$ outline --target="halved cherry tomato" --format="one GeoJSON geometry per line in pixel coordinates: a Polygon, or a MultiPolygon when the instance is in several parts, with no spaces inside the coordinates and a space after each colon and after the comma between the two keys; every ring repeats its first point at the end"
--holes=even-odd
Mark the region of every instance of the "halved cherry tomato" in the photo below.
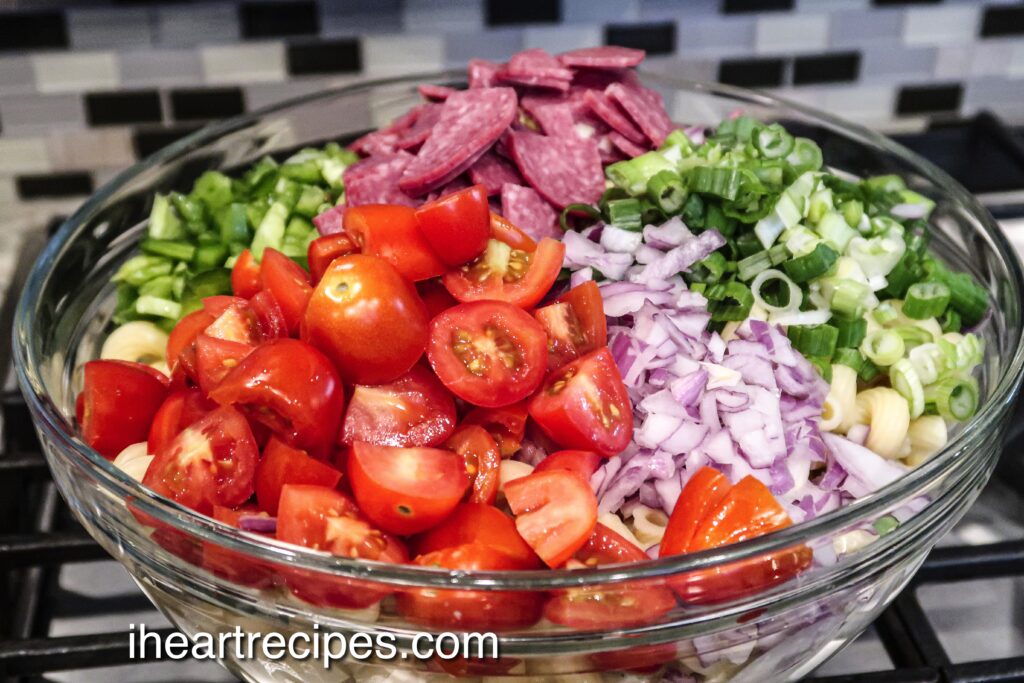
{"type": "MultiPolygon", "coordinates": [[[[228,549],[210,541],[202,541],[202,566],[217,575],[239,584],[254,587],[268,587],[273,584],[275,572],[271,567],[237,551],[228,549]]],[[[260,516],[260,511],[250,504],[237,509],[215,505],[212,513],[213,519],[238,529],[241,517],[245,515],[260,516]]]]}
{"type": "Polygon", "coordinates": [[[345,402],[342,384],[334,368],[324,355],[305,342],[291,339],[279,339],[260,345],[241,361],[210,393],[210,398],[222,405],[234,405],[253,420],[266,426],[288,443],[303,449],[318,458],[326,458],[337,435],[345,402]]]}
{"type": "Polygon", "coordinates": [[[491,212],[490,217],[490,238],[500,241],[508,245],[513,249],[529,252],[535,251],[537,247],[537,243],[527,234],[502,216],[491,212]]]}
{"type": "Polygon", "coordinates": [[[259,336],[262,341],[287,337],[289,333],[283,312],[270,290],[261,290],[251,298],[250,305],[256,320],[256,325],[259,336]]]}
{"type": "Polygon", "coordinates": [[[208,335],[220,339],[253,345],[261,342],[256,327],[256,321],[248,301],[239,297],[223,296],[213,296],[203,300],[204,310],[215,318],[203,332],[208,335]]]}
{"type": "MultiPolygon", "coordinates": [[[[408,555],[401,541],[372,526],[348,497],[334,489],[318,486],[288,484],[282,487],[278,510],[277,540],[327,552],[344,557],[399,564],[408,561],[408,555]]],[[[376,603],[391,592],[381,584],[361,580],[340,578],[312,571],[292,570],[285,575],[291,589],[297,596],[314,604],[342,608],[364,608],[376,603]]]]}
{"type": "Polygon", "coordinates": [[[430,319],[432,319],[444,311],[459,304],[444,287],[438,279],[430,279],[416,283],[416,288],[426,307],[430,319]]]}
{"type": "Polygon", "coordinates": [[[262,287],[260,276],[260,265],[249,249],[245,249],[238,255],[235,264],[232,268],[231,277],[232,292],[236,296],[247,299],[253,297],[262,287]]]}
{"type": "Polygon", "coordinates": [[[601,456],[591,451],[569,450],[564,450],[550,454],[537,465],[534,471],[565,470],[575,473],[589,483],[590,479],[603,460],[601,456]]]}
{"type": "Polygon", "coordinates": [[[554,303],[535,310],[534,315],[544,328],[548,337],[548,369],[554,370],[585,354],[605,346],[607,342],[607,327],[600,290],[594,281],[587,281],[569,291],[554,303]]]}
{"type": "Polygon", "coordinates": [[[185,428],[191,425],[216,408],[216,404],[206,398],[201,390],[194,388],[186,388],[173,391],[162,404],[154,416],[148,434],[148,453],[155,454],[169,443],[185,428]]]}
{"type": "Polygon", "coordinates": [[[530,415],[545,433],[564,448],[594,451],[606,457],[615,456],[627,446],[632,436],[633,420],[630,402],[617,367],[607,348],[602,348],[578,359],[549,375],[529,406],[530,415]]]}
{"type": "Polygon", "coordinates": [[[673,643],[661,643],[661,644],[638,646],[617,650],[592,653],[589,657],[598,671],[627,671],[648,674],[657,672],[663,665],[676,659],[680,656],[677,645],[673,643]]]}
{"type": "MultiPolygon", "coordinates": [[[[663,542],[659,549],[660,556],[665,556],[720,547],[757,537],[789,526],[793,521],[764,484],[752,476],[745,477],[733,487],[722,483],[721,475],[705,474],[702,469],[692,477],[677,501],[666,532],[667,546],[663,542]],[[682,542],[688,543],[680,550],[682,542]]],[[[733,599],[754,593],[790,579],[809,565],[812,559],[811,550],[802,544],[761,556],[706,570],[695,571],[672,579],[670,584],[680,598],[693,603],[707,603],[733,599]]]]}
{"type": "Polygon", "coordinates": [[[522,537],[549,567],[560,567],[586,543],[594,531],[598,514],[596,498],[589,484],[573,473],[562,470],[535,473],[507,482],[504,491],[509,506],[516,518],[516,527],[522,537]]]}
{"type": "Polygon", "coordinates": [[[231,370],[235,368],[255,347],[249,344],[213,337],[205,333],[197,335],[195,346],[195,368],[199,386],[205,393],[209,394],[231,370]]]}
{"type": "Polygon", "coordinates": [[[401,275],[413,282],[441,275],[445,270],[445,266],[420,232],[415,210],[407,206],[381,204],[350,207],[346,210],[344,220],[345,232],[359,246],[362,253],[383,258],[396,268],[401,275]]]}
{"type": "Polygon", "coordinates": [[[459,455],[463,459],[467,475],[472,482],[468,500],[471,503],[484,503],[493,504],[497,498],[501,457],[496,443],[486,430],[477,425],[464,425],[459,427],[444,446],[459,455]]]}
{"type": "Polygon", "coordinates": [[[204,514],[211,514],[214,505],[233,507],[243,504],[253,493],[258,449],[248,424],[242,414],[230,407],[221,407],[208,414],[184,430],[171,442],[156,454],[143,479],[143,483],[157,493],[204,514]]]}
{"type": "MultiPolygon", "coordinates": [[[[411,621],[430,627],[472,631],[496,631],[528,627],[540,619],[542,597],[538,592],[518,591],[480,591],[437,588],[404,590],[396,595],[398,612],[411,621]]],[[[416,558],[415,565],[465,571],[489,571],[519,569],[517,562],[493,547],[481,544],[466,544],[429,553],[416,558]]]]}
{"type": "Polygon", "coordinates": [[[461,265],[479,256],[485,249],[490,231],[489,203],[486,189],[481,185],[475,185],[463,190],[449,194],[421,206],[415,213],[421,233],[435,254],[449,267],[461,265]]]}
{"type": "Polygon", "coordinates": [[[428,369],[418,363],[407,373],[393,382],[381,385],[355,385],[344,419],[340,439],[343,444],[350,445],[356,441],[392,446],[434,446],[444,442],[455,428],[456,414],[454,401],[450,393],[428,369]]]}
{"type": "Polygon", "coordinates": [[[491,436],[498,446],[501,457],[505,458],[510,457],[519,451],[525,434],[528,413],[527,408],[527,401],[523,400],[509,405],[495,408],[473,408],[462,420],[463,425],[476,424],[482,426],[491,436]]]}
{"type": "Polygon", "coordinates": [[[355,442],[351,448],[347,459],[349,483],[359,507],[369,519],[386,531],[402,535],[417,533],[430,528],[449,515],[463,497],[469,485],[461,458],[450,451],[432,448],[398,448],[355,442]]]}
{"type": "Polygon", "coordinates": [[[546,363],[546,338],[538,323],[528,314],[512,305],[496,301],[463,304],[446,311],[431,322],[427,353],[431,366],[448,389],[468,402],[485,407],[496,407],[510,404],[523,399],[533,393],[541,383],[546,363]]]}
{"type": "Polygon", "coordinates": [[[333,260],[341,256],[357,252],[358,248],[354,241],[345,233],[337,233],[319,237],[311,242],[307,250],[307,258],[313,283],[318,283],[333,260]]]}
{"type": "Polygon", "coordinates": [[[420,555],[466,544],[481,544],[491,546],[517,561],[522,569],[532,569],[541,566],[541,561],[530,547],[521,537],[516,528],[514,519],[493,505],[478,503],[462,503],[442,522],[419,537],[416,548],[420,555]]]}
{"type": "Polygon", "coordinates": [[[256,500],[261,508],[272,516],[277,516],[281,489],[287,484],[315,485],[335,489],[342,476],[341,472],[311,457],[303,451],[289,446],[276,438],[271,437],[263,451],[263,456],[256,470],[255,485],[256,500]]]}
{"type": "Polygon", "coordinates": [[[299,265],[283,254],[273,249],[267,248],[263,255],[260,274],[262,288],[269,290],[280,308],[289,332],[296,334],[313,291],[310,281],[310,275],[299,265]]]}
{"type": "MultiPolygon", "coordinates": [[[[556,594],[545,607],[545,616],[555,623],[581,630],[625,628],[653,623],[676,605],[672,591],[656,582],[647,581],[582,587],[577,589],[566,589],[556,594]]],[[[574,555],[575,560],[588,567],[643,561],[649,559],[644,551],[599,522],[592,535],[574,555]]]]}
{"type": "Polygon", "coordinates": [[[469,263],[445,273],[443,280],[444,285],[457,300],[464,302],[487,300],[505,301],[521,308],[529,309],[536,305],[549,291],[559,275],[564,259],[565,248],[562,243],[550,238],[543,238],[535,251],[531,252],[515,249],[497,239],[490,238],[484,253],[469,263]]]}
{"type": "Polygon", "coordinates": [[[86,443],[108,459],[113,459],[127,446],[147,439],[151,422],[168,394],[169,379],[149,366],[127,361],[107,360],[96,360],[85,363],[82,396],[82,415],[80,420],[83,438],[86,443]]]}
{"type": "Polygon", "coordinates": [[[340,257],[333,262],[317,286],[307,309],[303,329],[303,338],[326,354],[333,362],[346,381],[359,384],[379,384],[393,381],[410,370],[421,356],[427,344],[428,334],[428,320],[425,307],[415,290],[387,261],[376,257],[358,254],[340,257]]]}
{"type": "Polygon", "coordinates": [[[166,355],[166,359],[168,366],[171,370],[175,369],[183,352],[194,344],[198,334],[202,332],[214,321],[215,317],[203,309],[192,312],[181,318],[169,334],[166,355]]]}

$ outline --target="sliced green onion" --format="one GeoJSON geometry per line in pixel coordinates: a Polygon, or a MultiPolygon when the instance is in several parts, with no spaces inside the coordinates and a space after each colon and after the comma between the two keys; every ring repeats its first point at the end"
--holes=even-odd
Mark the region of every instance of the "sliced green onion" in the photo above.
{"type": "Polygon", "coordinates": [[[688,195],[686,187],[681,176],[674,171],[664,170],[655,174],[647,183],[647,194],[651,201],[665,214],[672,215],[680,211],[688,195]]]}
{"type": "Polygon", "coordinates": [[[827,382],[832,382],[832,363],[830,357],[826,356],[814,356],[807,359],[815,368],[823,379],[827,382]]]}
{"type": "Polygon", "coordinates": [[[817,233],[831,246],[839,252],[844,252],[852,239],[858,234],[847,222],[843,216],[837,212],[831,211],[825,214],[816,226],[817,233]]]}
{"type": "Polygon", "coordinates": [[[948,306],[950,299],[950,290],[946,285],[940,282],[919,282],[909,286],[903,306],[903,314],[912,319],[925,319],[940,316],[948,306]]]}
{"type": "Polygon", "coordinates": [[[783,268],[793,281],[800,283],[807,282],[821,276],[829,270],[838,258],[838,254],[833,250],[824,244],[818,243],[812,252],[792,259],[782,264],[783,268]]]}
{"type": "Polygon", "coordinates": [[[737,262],[737,276],[740,280],[747,281],[752,279],[762,272],[770,268],[774,265],[769,254],[769,250],[762,250],[737,262]]]}
{"type": "Polygon", "coordinates": [[[708,286],[704,293],[710,302],[709,309],[712,314],[712,320],[717,322],[730,321],[740,321],[745,319],[751,310],[754,301],[753,296],[749,288],[740,282],[733,281],[726,283],[720,283],[708,286]]]}
{"type": "Polygon", "coordinates": [[[728,263],[722,253],[715,251],[703,260],[692,266],[687,274],[687,278],[688,282],[704,282],[711,284],[719,282],[728,270],[728,263]]]}
{"type": "Polygon", "coordinates": [[[814,141],[802,137],[798,137],[791,152],[787,155],[786,160],[792,168],[795,174],[801,174],[808,171],[816,171],[821,168],[823,161],[822,153],[820,148],[814,141]]]}
{"type": "Polygon", "coordinates": [[[966,334],[956,345],[957,357],[956,366],[958,370],[967,371],[980,363],[983,359],[983,354],[984,344],[982,339],[973,334],[966,334]]]}
{"type": "Polygon", "coordinates": [[[606,222],[623,229],[635,231],[639,230],[643,227],[642,218],[642,210],[640,200],[633,197],[608,201],[605,206],[605,218],[606,222]]]}
{"type": "Polygon", "coordinates": [[[921,381],[911,362],[904,357],[890,367],[889,376],[892,388],[907,400],[910,410],[910,416],[913,420],[923,414],[925,406],[924,391],[921,381]]]}
{"type": "Polygon", "coordinates": [[[605,170],[606,177],[615,185],[632,195],[639,195],[645,192],[649,181],[654,175],[661,171],[675,171],[674,164],[659,152],[652,151],[631,159],[614,163],[608,166],[605,170]]]}
{"type": "Polygon", "coordinates": [[[576,225],[570,222],[573,216],[584,216],[588,225],[601,219],[601,212],[596,208],[588,204],[574,203],[567,206],[561,213],[559,219],[559,224],[562,230],[566,232],[577,229],[576,225]]]}
{"type": "Polygon", "coordinates": [[[766,159],[774,159],[784,157],[793,151],[795,142],[794,137],[777,122],[759,129],[753,137],[756,150],[766,159]]]}
{"type": "MultiPolygon", "coordinates": [[[[741,256],[746,257],[750,256],[763,249],[755,233],[749,232],[744,232],[736,238],[736,244],[741,256]]],[[[688,221],[686,225],[691,225],[688,221]]]]}
{"type": "Polygon", "coordinates": [[[851,348],[837,348],[833,356],[833,363],[840,364],[850,367],[859,373],[861,369],[864,365],[865,359],[858,350],[851,348]]]}
{"type": "Polygon", "coordinates": [[[905,297],[910,286],[924,277],[924,272],[914,251],[907,249],[891,270],[886,276],[887,286],[879,292],[879,296],[886,298],[894,298],[901,299],[905,297]]]}
{"type": "Polygon", "coordinates": [[[892,330],[899,335],[904,342],[906,349],[911,349],[920,345],[933,342],[934,338],[931,332],[918,326],[910,325],[900,325],[892,328],[892,330]]]}
{"type": "Polygon", "coordinates": [[[978,404],[978,387],[973,378],[965,378],[951,377],[939,381],[925,388],[924,393],[925,402],[936,411],[939,415],[948,420],[963,421],[968,419],[974,415],[978,404]]]}
{"type": "Polygon", "coordinates": [[[839,211],[848,226],[858,226],[864,214],[864,208],[862,202],[852,199],[842,203],[839,207],[839,211]]]}
{"type": "Polygon", "coordinates": [[[738,168],[709,167],[703,166],[691,169],[687,174],[687,181],[690,190],[697,193],[712,195],[728,200],[735,200],[740,189],[741,174],[738,168]]]}
{"type": "Polygon", "coordinates": [[[954,308],[947,308],[939,322],[944,333],[945,332],[959,332],[962,327],[962,322],[960,314],[954,308]]]}
{"type": "Polygon", "coordinates": [[[984,316],[988,306],[988,294],[969,274],[949,271],[942,263],[930,258],[925,264],[925,268],[928,272],[928,280],[944,283],[950,289],[950,305],[957,310],[966,324],[971,325],[977,324],[984,316]]]}
{"type": "Polygon", "coordinates": [[[868,358],[864,358],[862,366],[858,371],[858,377],[861,381],[866,383],[874,380],[879,375],[881,371],[877,365],[868,358]]]}
{"type": "Polygon", "coordinates": [[[932,342],[919,345],[910,350],[908,354],[908,359],[913,366],[922,384],[927,385],[936,381],[947,368],[947,355],[937,343],[932,342]]]}
{"type": "Polygon", "coordinates": [[[868,308],[869,303],[874,298],[870,289],[866,284],[849,279],[840,279],[831,285],[829,304],[830,309],[840,316],[851,319],[862,317],[868,308]]]}
{"type": "Polygon", "coordinates": [[[140,247],[143,252],[149,254],[166,257],[178,261],[190,261],[195,252],[195,247],[187,241],[173,240],[146,239],[141,242],[140,247]]]}
{"type": "Polygon", "coordinates": [[[833,326],[825,324],[809,327],[790,326],[788,333],[795,348],[806,357],[821,356],[830,358],[836,349],[836,342],[838,335],[838,330],[833,326]]]}
{"type": "Polygon", "coordinates": [[[881,325],[888,325],[899,319],[899,311],[894,307],[892,303],[886,301],[879,304],[880,305],[871,312],[872,316],[877,323],[881,325]]]}
{"type": "Polygon", "coordinates": [[[782,272],[774,269],[769,269],[763,271],[756,276],[750,287],[755,303],[770,313],[775,313],[799,310],[802,300],[803,293],[799,286],[782,272]],[[766,283],[773,280],[781,281],[786,286],[788,293],[788,300],[786,304],[778,306],[768,303],[762,294],[762,289],[766,283]]]}
{"type": "Polygon", "coordinates": [[[867,332],[867,322],[863,317],[850,320],[833,317],[831,324],[837,328],[838,332],[837,343],[837,347],[844,348],[858,348],[866,336],[867,332]]]}
{"type": "Polygon", "coordinates": [[[862,343],[859,348],[863,355],[877,365],[882,366],[891,366],[905,355],[905,343],[902,337],[896,332],[892,330],[878,330],[868,335],[862,343]]]}

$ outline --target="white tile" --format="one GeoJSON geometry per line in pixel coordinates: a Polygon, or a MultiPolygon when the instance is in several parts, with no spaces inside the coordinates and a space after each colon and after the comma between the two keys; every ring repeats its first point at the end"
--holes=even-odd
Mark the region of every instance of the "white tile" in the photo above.
{"type": "Polygon", "coordinates": [[[444,64],[444,39],[440,36],[423,36],[388,34],[389,35],[368,36],[363,39],[363,55],[364,71],[368,74],[376,76],[396,75],[414,72],[428,72],[442,69],[444,64]]]}
{"type": "Polygon", "coordinates": [[[76,131],[54,132],[47,137],[51,160],[55,167],[64,170],[90,170],[100,168],[113,168],[122,169],[135,162],[130,130],[126,128],[105,128],[76,131]]]}
{"type": "Polygon", "coordinates": [[[0,119],[3,123],[3,132],[5,136],[29,137],[46,134],[54,129],[85,128],[85,114],[81,95],[77,93],[66,94],[32,94],[0,96],[0,119]]]}
{"type": "Polygon", "coordinates": [[[399,10],[405,32],[447,32],[480,31],[483,26],[483,3],[476,0],[447,0],[441,3],[434,0],[406,0],[403,8],[399,10]]]}
{"type": "Polygon", "coordinates": [[[23,55],[0,57],[0,92],[7,94],[15,94],[30,93],[35,91],[35,77],[30,58],[23,55]]]}
{"type": "Polygon", "coordinates": [[[829,112],[841,117],[859,121],[876,121],[890,119],[894,110],[895,94],[895,87],[887,86],[862,85],[849,87],[845,86],[830,87],[823,90],[824,99],[822,107],[829,112]]]}
{"type": "Polygon", "coordinates": [[[971,74],[971,67],[974,50],[977,45],[953,45],[951,46],[943,46],[938,48],[934,70],[935,77],[939,79],[961,79],[971,74]]]}
{"type": "Polygon", "coordinates": [[[538,26],[524,28],[524,48],[543,48],[552,53],[556,53],[601,44],[602,36],[602,29],[595,25],[565,25],[546,27],[538,26]]]}
{"type": "Polygon", "coordinates": [[[1019,43],[1014,45],[1010,62],[1008,66],[1008,75],[1013,76],[1024,76],[1024,43],[1019,43]]]}
{"type": "Polygon", "coordinates": [[[909,45],[943,44],[972,42],[977,34],[980,7],[977,5],[909,8],[906,13],[903,32],[904,40],[909,45]]]}
{"type": "Polygon", "coordinates": [[[33,55],[31,59],[38,90],[43,93],[72,92],[90,90],[102,90],[116,88],[119,82],[119,74],[116,56],[113,52],[76,52],[72,53],[54,53],[33,55]]]}
{"type": "Polygon", "coordinates": [[[812,14],[804,15],[788,14],[772,15],[766,14],[758,17],[755,38],[756,51],[760,53],[789,53],[808,50],[821,50],[826,48],[828,44],[829,18],[827,14],[812,14]]]}
{"type": "Polygon", "coordinates": [[[1014,59],[1014,52],[1017,46],[1008,41],[979,41],[974,46],[970,67],[970,76],[1004,75],[1010,72],[1012,63],[1014,59]]]}
{"type": "Polygon", "coordinates": [[[72,8],[67,11],[67,19],[70,41],[74,49],[106,49],[130,46],[137,47],[152,45],[152,18],[149,8],[131,8],[120,6],[103,8],[72,8]]]}
{"type": "Polygon", "coordinates": [[[126,87],[146,87],[176,85],[193,85],[203,82],[203,69],[199,52],[189,49],[149,49],[121,53],[119,57],[122,84],[126,87]]]}
{"type": "Polygon", "coordinates": [[[803,12],[812,11],[834,11],[857,10],[867,10],[870,4],[870,0],[797,0],[797,11],[803,12]]]}
{"type": "MultiPolygon", "coordinates": [[[[640,18],[639,0],[563,0],[562,5],[563,20],[567,23],[582,22],[608,22],[610,17],[616,21],[625,22],[634,21],[640,18]]],[[[503,0],[509,2],[515,0],[503,0]]]]}
{"type": "Polygon", "coordinates": [[[164,6],[156,9],[156,26],[154,42],[159,45],[180,46],[194,46],[209,43],[224,43],[237,40],[239,31],[238,8],[232,3],[188,3],[164,6]]]}
{"type": "Polygon", "coordinates": [[[279,81],[285,79],[284,45],[279,42],[267,42],[233,45],[204,47],[200,50],[205,81],[212,84],[231,84],[266,81],[279,81]]]}
{"type": "Polygon", "coordinates": [[[51,170],[52,166],[49,156],[46,139],[41,137],[31,138],[10,138],[2,137],[0,141],[0,174],[6,174],[44,172],[51,170]]]}

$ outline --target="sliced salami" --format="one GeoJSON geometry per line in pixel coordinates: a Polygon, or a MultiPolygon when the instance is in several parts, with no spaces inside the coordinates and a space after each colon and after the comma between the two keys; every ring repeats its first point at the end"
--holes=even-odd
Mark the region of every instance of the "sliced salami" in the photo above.
{"type": "Polygon", "coordinates": [[[470,88],[487,88],[495,86],[498,82],[496,76],[502,65],[481,59],[471,59],[468,64],[468,80],[470,88]]]}
{"type": "Polygon", "coordinates": [[[602,92],[595,90],[585,90],[584,98],[590,110],[599,118],[606,123],[609,127],[636,144],[644,144],[648,142],[644,135],[631,121],[615,102],[602,92]]]}
{"type": "Polygon", "coordinates": [[[394,152],[397,148],[397,142],[406,131],[413,127],[420,114],[418,106],[398,118],[385,127],[369,133],[355,140],[350,146],[352,150],[364,155],[383,154],[394,152]]]}
{"type": "Polygon", "coordinates": [[[510,153],[523,176],[542,197],[559,209],[573,203],[596,203],[604,190],[604,175],[596,141],[572,137],[555,137],[526,132],[511,132],[510,137],[510,153]]]}
{"type": "Polygon", "coordinates": [[[414,206],[419,202],[399,189],[399,180],[415,157],[403,150],[394,153],[374,155],[360,161],[347,168],[343,176],[345,187],[346,206],[352,206],[381,203],[414,206]]]}
{"type": "Polygon", "coordinates": [[[504,69],[508,75],[526,77],[537,77],[556,80],[571,81],[574,75],[572,70],[567,68],[557,59],[541,48],[535,48],[522,51],[512,56],[504,69]]]}
{"type": "Polygon", "coordinates": [[[515,119],[517,111],[516,93],[511,88],[476,88],[451,94],[443,104],[439,120],[413,160],[404,171],[398,186],[403,192],[416,196],[442,186],[465,171],[497,141],[515,119]]]}
{"type": "Polygon", "coordinates": [[[557,226],[558,214],[550,204],[546,201],[532,188],[514,184],[507,183],[502,186],[501,195],[502,215],[519,228],[536,240],[546,237],[560,238],[561,234],[557,226]]]}
{"type": "Polygon", "coordinates": [[[419,147],[429,136],[433,128],[439,120],[444,106],[440,103],[429,102],[413,109],[417,112],[414,124],[398,133],[393,146],[397,149],[410,150],[419,147]]]}
{"type": "Polygon", "coordinates": [[[646,53],[642,50],[616,46],[602,46],[575,50],[560,54],[557,59],[561,64],[572,67],[603,69],[618,69],[635,67],[642,62],[646,53]]]}
{"type": "Polygon", "coordinates": [[[639,145],[622,135],[617,131],[612,131],[607,134],[607,138],[613,146],[619,150],[627,157],[635,157],[643,154],[648,151],[649,147],[644,147],[639,145]]]}
{"type": "Polygon", "coordinates": [[[545,134],[560,136],[572,136],[577,134],[574,128],[575,119],[573,110],[567,99],[561,97],[525,96],[521,98],[520,105],[539,125],[545,134]]]}
{"type": "Polygon", "coordinates": [[[507,71],[507,69],[502,69],[494,76],[499,82],[515,85],[542,88],[554,90],[561,92],[567,92],[570,87],[571,81],[562,79],[543,76],[535,74],[529,75],[514,74],[507,71]]]}
{"type": "Polygon", "coordinates": [[[438,102],[446,100],[452,93],[456,92],[456,89],[448,86],[433,84],[423,84],[418,87],[418,91],[423,98],[429,101],[433,101],[438,102]]]}
{"type": "Polygon", "coordinates": [[[628,86],[621,83],[611,83],[604,92],[613,100],[618,103],[649,140],[657,146],[661,144],[673,128],[671,120],[665,110],[661,96],[657,92],[638,84],[628,86]]]}
{"type": "Polygon", "coordinates": [[[483,185],[489,195],[496,195],[500,193],[503,185],[509,183],[518,185],[524,182],[516,167],[509,161],[492,151],[488,151],[470,168],[469,173],[472,183],[483,185]]]}
{"type": "Polygon", "coordinates": [[[320,235],[329,235],[344,232],[343,223],[345,208],[344,206],[335,206],[312,218],[313,223],[320,235]]]}

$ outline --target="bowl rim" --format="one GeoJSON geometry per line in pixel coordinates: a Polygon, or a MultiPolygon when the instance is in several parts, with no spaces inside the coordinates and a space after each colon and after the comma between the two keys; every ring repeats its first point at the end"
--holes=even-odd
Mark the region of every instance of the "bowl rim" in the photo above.
{"type": "MultiPolygon", "coordinates": [[[[73,425],[46,394],[40,374],[41,360],[26,341],[35,338],[37,302],[50,275],[50,269],[72,242],[75,230],[97,212],[112,195],[141,173],[273,114],[321,100],[356,95],[389,86],[414,86],[424,83],[464,83],[464,70],[449,70],[376,79],[364,79],[293,98],[203,127],[123,170],[86,200],[62,225],[35,262],[18,301],[13,332],[14,361],[18,382],[37,423],[59,444],[60,457],[72,456],[80,465],[92,467],[96,480],[110,493],[190,537],[214,543],[260,560],[348,577],[368,579],[396,585],[546,590],[639,579],[653,579],[722,565],[785,549],[855,524],[900,502],[904,496],[965,468],[982,454],[959,457],[970,433],[989,431],[1016,396],[1024,366],[1024,323],[1018,330],[1013,356],[979,412],[933,458],[875,492],[838,509],[769,534],[721,548],[621,565],[583,569],[467,572],[349,559],[268,539],[229,527],[150,491],[77,438],[73,425]]],[[[936,185],[970,216],[1008,269],[1015,298],[1024,297],[1024,276],[1018,256],[992,216],[965,188],[931,162],[881,134],[818,109],[765,92],[716,83],[699,82],[640,71],[640,75],[649,83],[691,92],[723,96],[764,107],[790,110],[849,139],[898,157],[936,185]]],[[[905,525],[901,525],[887,541],[894,542],[905,525]]]]}

